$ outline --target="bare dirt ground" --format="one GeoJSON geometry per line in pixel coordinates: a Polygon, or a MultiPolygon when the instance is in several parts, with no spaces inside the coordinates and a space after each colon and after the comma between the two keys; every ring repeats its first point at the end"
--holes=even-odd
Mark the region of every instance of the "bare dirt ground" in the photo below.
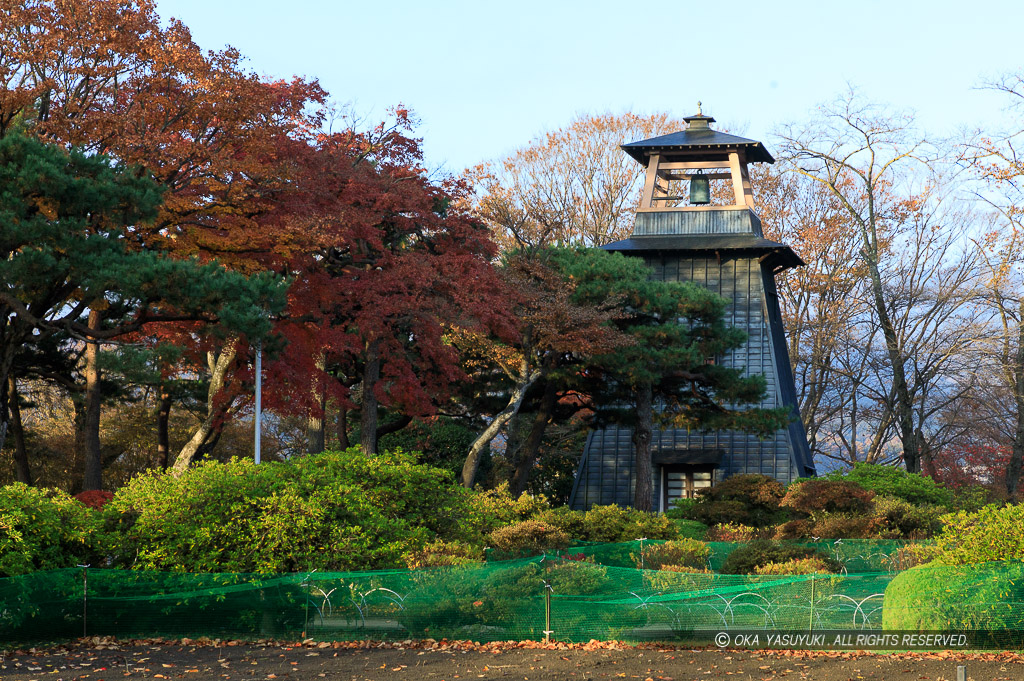
{"type": "Polygon", "coordinates": [[[635,647],[611,642],[569,645],[526,642],[476,645],[470,642],[342,643],[317,643],[237,642],[90,639],[48,648],[8,649],[0,653],[0,678],[4,681],[113,681],[121,679],[157,679],[163,681],[316,681],[330,679],[359,681],[513,679],[527,681],[602,679],[639,679],[643,681],[674,681],[716,679],[771,681],[782,679],[817,681],[858,681],[864,679],[907,681],[955,681],[957,665],[965,665],[968,678],[974,681],[1024,681],[1024,655],[1013,653],[918,652],[885,654],[865,652],[705,650],[648,645],[635,647]]]}

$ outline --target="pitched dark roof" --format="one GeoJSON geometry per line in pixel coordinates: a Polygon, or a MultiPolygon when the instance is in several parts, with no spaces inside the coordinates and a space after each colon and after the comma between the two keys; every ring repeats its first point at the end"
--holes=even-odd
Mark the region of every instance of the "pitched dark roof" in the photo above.
{"type": "Polygon", "coordinates": [[[759,237],[753,234],[702,234],[698,235],[666,235],[636,236],[604,245],[603,250],[632,253],[659,251],[740,251],[772,255],[776,265],[780,265],[785,269],[802,266],[806,264],[789,246],[759,237]]]}
{"type": "Polygon", "coordinates": [[[665,152],[706,149],[710,151],[739,148],[744,150],[748,161],[772,163],[776,161],[761,142],[732,135],[708,128],[692,128],[652,138],[621,145],[622,149],[640,163],[646,164],[646,157],[654,151],[665,152]]]}

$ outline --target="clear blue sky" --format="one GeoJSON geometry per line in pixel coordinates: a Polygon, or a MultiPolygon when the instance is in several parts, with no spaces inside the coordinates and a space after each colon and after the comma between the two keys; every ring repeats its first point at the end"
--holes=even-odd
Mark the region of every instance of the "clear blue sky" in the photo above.
{"type": "Polygon", "coordinates": [[[764,141],[775,124],[804,119],[816,104],[842,93],[849,82],[873,99],[916,111],[923,128],[939,135],[952,134],[958,126],[999,126],[1006,98],[977,89],[985,79],[1024,68],[1020,32],[1024,24],[1024,2],[1008,0],[775,1],[689,2],[522,1],[366,0],[157,0],[160,16],[181,18],[202,48],[217,49],[230,44],[246,55],[251,69],[275,78],[300,75],[318,79],[337,102],[351,102],[359,113],[376,120],[393,104],[404,103],[418,115],[428,163],[454,171],[506,153],[543,131],[563,125],[577,113],[667,111],[680,116],[695,112],[697,99],[722,125],[764,141]]]}

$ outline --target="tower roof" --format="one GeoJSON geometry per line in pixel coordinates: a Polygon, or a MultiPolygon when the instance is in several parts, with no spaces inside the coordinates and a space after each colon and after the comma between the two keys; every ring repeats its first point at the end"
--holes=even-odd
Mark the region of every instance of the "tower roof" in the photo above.
{"type": "Polygon", "coordinates": [[[684,118],[688,125],[686,129],[665,135],[621,145],[622,149],[640,163],[646,165],[646,157],[655,152],[665,153],[706,150],[710,152],[740,149],[744,151],[748,162],[759,162],[772,163],[776,161],[761,142],[748,139],[711,129],[708,125],[716,120],[712,117],[699,114],[684,118]]]}

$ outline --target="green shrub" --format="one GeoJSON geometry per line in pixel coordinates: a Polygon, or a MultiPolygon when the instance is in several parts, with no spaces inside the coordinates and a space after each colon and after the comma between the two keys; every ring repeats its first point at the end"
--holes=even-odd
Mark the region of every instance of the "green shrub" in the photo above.
{"type": "Polygon", "coordinates": [[[1018,631],[1024,628],[1024,566],[1019,563],[992,562],[976,565],[954,566],[936,566],[932,564],[912,568],[899,574],[890,582],[885,591],[883,610],[883,628],[888,630],[939,631],[961,630],[1018,631]]]}
{"type": "Polygon", "coordinates": [[[706,536],[708,541],[721,542],[737,542],[748,541],[759,538],[759,533],[758,529],[750,526],[728,523],[721,523],[713,526],[708,529],[706,536]]]}
{"type": "Polygon", "coordinates": [[[698,521],[681,519],[674,520],[680,538],[693,539],[700,541],[704,541],[708,531],[708,526],[698,521]]]}
{"type": "Polygon", "coordinates": [[[614,505],[593,506],[583,516],[582,536],[576,538],[587,541],[602,542],[629,542],[640,538],[653,539],[675,539],[679,534],[673,521],[661,514],[646,512],[614,505]]]}
{"type": "Polygon", "coordinates": [[[702,490],[696,500],[678,500],[674,508],[667,512],[670,517],[700,521],[708,525],[727,523],[742,524],[762,527],[777,522],[784,513],[780,511],[780,503],[786,492],[780,482],[768,476],[757,474],[732,475],[712,487],[702,490]]]}
{"type": "Polygon", "coordinates": [[[754,574],[763,575],[797,575],[820,574],[834,574],[834,567],[819,557],[809,557],[805,558],[798,558],[779,563],[771,562],[754,568],[754,574]]]}
{"type": "Polygon", "coordinates": [[[494,530],[488,537],[489,546],[497,551],[505,558],[529,556],[564,549],[569,545],[569,535],[557,527],[534,520],[527,520],[494,530]]]}
{"type": "Polygon", "coordinates": [[[813,516],[823,513],[838,513],[865,514],[870,510],[875,493],[861,487],[857,483],[843,480],[810,479],[796,481],[789,486],[781,505],[802,514],[813,516]]]}
{"type": "Polygon", "coordinates": [[[572,510],[567,505],[543,510],[534,515],[532,519],[560,529],[574,539],[583,539],[585,534],[585,515],[583,511],[572,510]]]}
{"type": "Polygon", "coordinates": [[[714,579],[714,574],[709,569],[677,565],[663,565],[659,570],[644,572],[644,581],[650,590],[662,592],[672,592],[696,590],[710,586],[714,579]]]}
{"type": "Polygon", "coordinates": [[[287,463],[207,462],[178,476],[157,472],[143,474],[121,489],[103,511],[115,539],[111,548],[115,565],[138,569],[204,572],[292,572],[312,570],[361,570],[403,567],[403,555],[420,550],[434,540],[479,542],[483,536],[474,516],[470,492],[458,486],[447,472],[416,464],[414,457],[396,451],[369,457],[354,449],[308,456],[287,463]]]}
{"type": "Polygon", "coordinates": [[[956,511],[976,512],[985,506],[999,501],[997,495],[990,489],[981,485],[965,485],[952,489],[953,500],[951,510],[956,511]]]}
{"type": "Polygon", "coordinates": [[[884,538],[894,538],[921,539],[930,537],[942,528],[941,517],[947,513],[946,507],[935,505],[916,505],[901,498],[884,496],[876,497],[872,514],[875,521],[874,535],[884,538]]]}
{"type": "Polygon", "coordinates": [[[1012,560],[1024,560],[1024,504],[1002,506],[987,506],[974,513],[960,512],[943,516],[944,528],[935,538],[935,562],[944,565],[963,565],[993,561],[1012,560]]]}
{"type": "Polygon", "coordinates": [[[9,577],[35,571],[72,567],[80,564],[97,563],[95,552],[100,540],[98,516],[85,505],[62,491],[30,487],[21,483],[0,487],[0,577],[9,577]]]}
{"type": "Polygon", "coordinates": [[[407,552],[402,556],[407,567],[411,569],[417,569],[437,567],[455,567],[482,564],[483,560],[483,551],[479,546],[458,542],[448,542],[441,540],[435,540],[414,551],[407,552]]]}
{"type": "Polygon", "coordinates": [[[828,572],[840,572],[841,566],[833,559],[821,554],[811,547],[775,542],[767,540],[754,540],[732,551],[728,556],[720,572],[727,574],[755,574],[757,568],[772,563],[786,563],[793,560],[813,558],[822,560],[829,568],[828,572]]]}
{"type": "Polygon", "coordinates": [[[902,499],[914,505],[936,505],[951,509],[953,502],[953,492],[923,474],[911,474],[902,468],[857,462],[851,470],[827,474],[823,479],[833,481],[845,481],[854,483],[881,496],[887,496],[902,499]]]}
{"type": "Polygon", "coordinates": [[[510,495],[508,482],[504,482],[497,487],[486,491],[475,490],[472,496],[473,524],[483,529],[485,534],[497,528],[521,521],[531,519],[552,509],[547,500],[542,496],[523,494],[516,499],[510,495]]]}
{"type": "Polygon", "coordinates": [[[811,538],[828,539],[861,539],[875,537],[879,520],[871,516],[847,513],[823,513],[813,520],[811,538]]]}
{"type": "Polygon", "coordinates": [[[774,533],[773,538],[777,540],[789,540],[808,539],[815,536],[813,523],[807,519],[795,519],[782,524],[776,527],[774,533]]]}
{"type": "Polygon", "coordinates": [[[658,544],[654,543],[645,544],[639,554],[633,554],[634,563],[639,567],[649,570],[660,570],[666,565],[691,567],[697,569],[707,569],[710,550],[706,544],[700,541],[689,539],[679,539],[658,544]]]}

